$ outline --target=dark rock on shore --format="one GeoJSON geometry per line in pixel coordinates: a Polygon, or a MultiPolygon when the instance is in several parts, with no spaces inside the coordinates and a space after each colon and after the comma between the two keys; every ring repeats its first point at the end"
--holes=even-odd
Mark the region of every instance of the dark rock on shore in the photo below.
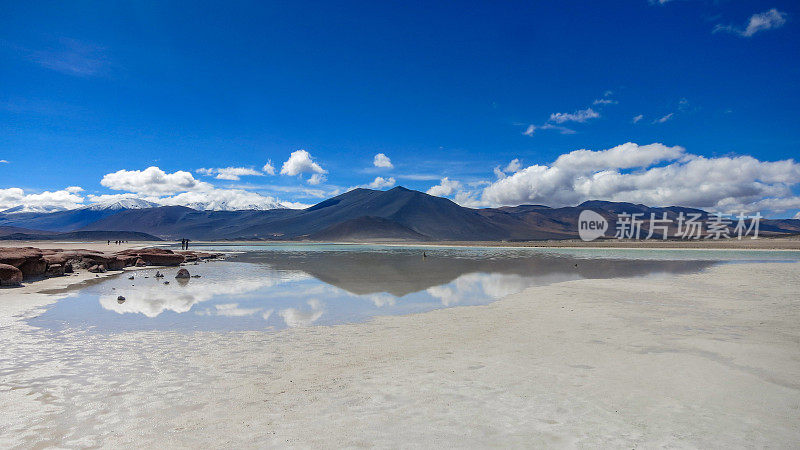
{"type": "Polygon", "coordinates": [[[132,249],[123,251],[118,254],[132,256],[134,256],[144,261],[147,265],[166,266],[172,266],[181,264],[185,261],[185,257],[181,254],[177,254],[170,250],[158,248],[146,248],[144,249],[132,249]]]}
{"type": "MultiPolygon", "coordinates": [[[[60,276],[69,273],[73,273],[75,269],[85,269],[93,273],[102,273],[108,270],[122,270],[126,267],[143,267],[148,265],[163,266],[177,266],[189,261],[205,260],[222,256],[221,254],[189,251],[175,252],[169,249],[155,248],[131,249],[113,253],[106,253],[101,251],[80,249],[73,250],[51,249],[41,249],[30,247],[0,247],[0,264],[3,268],[1,273],[3,285],[18,285],[25,279],[60,276]]],[[[186,276],[177,278],[189,278],[188,271],[186,276]]]]}
{"type": "Polygon", "coordinates": [[[16,267],[8,264],[4,264],[0,263],[0,286],[19,286],[23,279],[23,275],[21,271],[16,267]]]}
{"type": "Polygon", "coordinates": [[[179,270],[175,277],[175,278],[180,279],[187,279],[191,277],[190,274],[187,269],[183,268],[179,270]]]}
{"type": "Polygon", "coordinates": [[[94,265],[87,269],[91,273],[105,273],[107,270],[105,266],[101,264],[99,265],[94,265]]]}

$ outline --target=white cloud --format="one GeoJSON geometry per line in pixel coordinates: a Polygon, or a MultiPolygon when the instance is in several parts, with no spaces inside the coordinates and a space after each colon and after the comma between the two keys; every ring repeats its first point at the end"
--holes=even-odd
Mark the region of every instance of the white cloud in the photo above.
{"type": "Polygon", "coordinates": [[[4,159],[0,159],[0,164],[9,164],[9,161],[4,159]]]}
{"type": "Polygon", "coordinates": [[[594,100],[593,105],[599,105],[618,104],[618,101],[614,100],[615,99],[609,98],[612,96],[613,92],[609,90],[604,93],[604,94],[602,98],[594,100]]]}
{"type": "MultiPolygon", "coordinates": [[[[229,180],[235,181],[240,179],[241,176],[261,176],[265,175],[261,172],[251,168],[237,167],[228,167],[224,168],[205,168],[197,169],[196,172],[210,176],[215,176],[216,179],[229,180]]],[[[274,175],[274,168],[273,173],[274,175]]]]}
{"type": "Polygon", "coordinates": [[[563,126],[557,125],[548,122],[540,126],[529,125],[525,131],[521,134],[528,136],[533,136],[536,130],[557,130],[561,134],[575,134],[575,131],[569,128],[563,126]]]}
{"type": "Polygon", "coordinates": [[[116,172],[107,174],[101,180],[100,184],[113,190],[119,190],[152,195],[166,195],[185,191],[212,188],[209,184],[196,180],[191,173],[184,171],[177,171],[173,173],[166,173],[158,167],[152,166],[142,171],[138,170],[120,170],[116,172]]]}
{"type": "Polygon", "coordinates": [[[377,177],[369,184],[366,187],[373,189],[381,189],[390,187],[395,185],[396,181],[393,177],[384,178],[379,176],[377,177]]]}
{"type": "Polygon", "coordinates": [[[433,196],[438,196],[443,197],[451,195],[461,188],[461,183],[456,180],[451,180],[447,177],[441,178],[440,184],[431,187],[426,193],[433,196]]]}
{"type": "Polygon", "coordinates": [[[271,160],[267,160],[269,161],[262,167],[262,171],[267,174],[270,175],[274,175],[275,173],[275,169],[273,165],[271,160]]]}
{"type": "Polygon", "coordinates": [[[325,175],[318,173],[314,173],[307,181],[307,183],[311,185],[318,185],[326,181],[327,177],[325,175]]]}
{"type": "MultiPolygon", "coordinates": [[[[602,151],[578,150],[562,155],[549,165],[532,165],[510,176],[496,181],[482,191],[479,203],[489,206],[541,203],[553,206],[575,205],[591,199],[640,203],[656,206],[676,205],[728,211],[754,211],[759,209],[786,210],[800,207],[800,199],[793,194],[791,188],[800,182],[800,165],[792,160],[769,162],[760,161],[750,156],[709,158],[686,153],[682,147],[668,147],[661,144],[640,145],[628,143],[602,151]]],[[[461,196],[468,200],[476,196],[461,196]]]]}
{"type": "Polygon", "coordinates": [[[516,158],[512,160],[511,160],[508,164],[503,170],[504,172],[509,173],[514,173],[520,170],[521,168],[521,164],[520,159],[516,158]]]}
{"type": "Polygon", "coordinates": [[[674,115],[674,113],[670,113],[660,118],[656,119],[651,123],[655,124],[660,123],[664,123],[671,119],[674,115]]]}
{"type": "Polygon", "coordinates": [[[72,209],[80,206],[85,199],[81,196],[77,194],[84,190],[76,186],[72,186],[56,191],[46,191],[34,194],[26,194],[23,189],[14,187],[15,188],[0,189],[0,211],[19,206],[22,207],[18,212],[37,212],[54,211],[72,209]]]}
{"type": "Polygon", "coordinates": [[[158,198],[146,198],[150,201],[169,206],[185,206],[201,210],[237,210],[256,209],[261,210],[281,208],[291,208],[291,203],[283,202],[271,196],[265,196],[254,192],[238,189],[218,189],[214,188],[209,190],[184,192],[173,196],[158,198]]]}
{"type": "Polygon", "coordinates": [[[388,168],[390,169],[394,167],[389,157],[383,153],[379,153],[374,156],[373,165],[380,168],[388,168]]]}
{"type": "Polygon", "coordinates": [[[645,117],[641,114],[640,114],[632,118],[632,123],[637,123],[643,119],[645,117]]]}
{"type": "Polygon", "coordinates": [[[561,124],[567,122],[574,122],[583,123],[590,119],[599,118],[600,114],[595,111],[591,108],[587,108],[585,109],[576,111],[573,113],[553,113],[550,117],[549,121],[561,124]]]}
{"type": "Polygon", "coordinates": [[[749,19],[747,26],[743,29],[737,26],[731,25],[725,25],[719,24],[714,27],[713,33],[724,32],[732,33],[744,37],[750,37],[761,31],[779,28],[785,25],[787,14],[773,8],[764,12],[752,15],[749,19]]]}
{"type": "Polygon", "coordinates": [[[309,152],[305,150],[296,150],[298,151],[292,152],[288,160],[283,163],[280,173],[282,175],[294,176],[306,173],[326,174],[327,172],[318,163],[314,162],[309,152]]]}
{"type": "Polygon", "coordinates": [[[522,134],[528,136],[533,136],[537,128],[535,125],[531,124],[530,124],[522,134]]]}

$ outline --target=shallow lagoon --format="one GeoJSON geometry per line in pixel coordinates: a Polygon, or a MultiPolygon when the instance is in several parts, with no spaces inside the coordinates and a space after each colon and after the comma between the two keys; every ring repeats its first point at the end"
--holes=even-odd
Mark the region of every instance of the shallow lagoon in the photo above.
{"type": "Polygon", "coordinates": [[[162,268],[165,278],[155,278],[155,269],[127,272],[98,282],[58,301],[41,314],[29,320],[29,324],[47,329],[80,329],[103,333],[139,330],[210,331],[245,330],[276,331],[290,327],[360,322],[374,316],[416,313],[444,307],[485,304],[533,286],[584,278],[646,277],[697,272],[716,264],[746,261],[799,261],[800,253],[780,251],[564,249],[478,247],[448,247],[317,244],[268,244],[192,246],[193,249],[233,252],[228,260],[185,266],[191,273],[200,277],[181,281],[174,278],[177,268],[162,268]]]}

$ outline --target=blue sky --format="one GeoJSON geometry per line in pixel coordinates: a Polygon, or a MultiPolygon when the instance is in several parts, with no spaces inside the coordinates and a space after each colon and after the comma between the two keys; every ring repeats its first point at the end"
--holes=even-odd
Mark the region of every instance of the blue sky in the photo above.
{"type": "Polygon", "coordinates": [[[800,57],[800,5],[792,1],[669,1],[557,2],[200,2],[188,8],[184,2],[4,2],[0,7],[0,129],[0,202],[0,207],[51,203],[67,208],[121,194],[167,204],[214,200],[308,204],[356,186],[403,186],[450,197],[467,206],[531,203],[559,206],[596,198],[717,208],[771,211],[772,216],[791,217],[800,209],[800,167],[794,162],[800,143],[800,57]],[[386,154],[393,167],[375,167],[375,154],[386,154]],[[263,167],[271,160],[275,175],[263,167]]]}

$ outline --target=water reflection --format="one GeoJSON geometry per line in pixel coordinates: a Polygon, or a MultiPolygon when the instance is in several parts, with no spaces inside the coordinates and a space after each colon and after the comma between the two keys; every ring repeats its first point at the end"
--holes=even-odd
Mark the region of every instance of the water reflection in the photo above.
{"type": "Polygon", "coordinates": [[[213,262],[187,267],[192,274],[201,276],[178,283],[173,279],[178,268],[161,270],[167,278],[154,278],[155,271],[137,271],[134,280],[127,280],[128,274],[103,281],[55,304],[39,316],[30,320],[33,325],[49,328],[78,327],[105,332],[154,329],[193,330],[275,330],[291,327],[364,321],[375,315],[404,314],[457,305],[475,305],[488,303],[531,286],[583,278],[625,277],[696,272],[713,265],[715,261],[616,259],[590,259],[559,255],[489,250],[482,252],[448,249],[428,250],[426,259],[415,249],[394,248],[377,251],[325,251],[279,250],[246,252],[223,262],[213,262]]]}

